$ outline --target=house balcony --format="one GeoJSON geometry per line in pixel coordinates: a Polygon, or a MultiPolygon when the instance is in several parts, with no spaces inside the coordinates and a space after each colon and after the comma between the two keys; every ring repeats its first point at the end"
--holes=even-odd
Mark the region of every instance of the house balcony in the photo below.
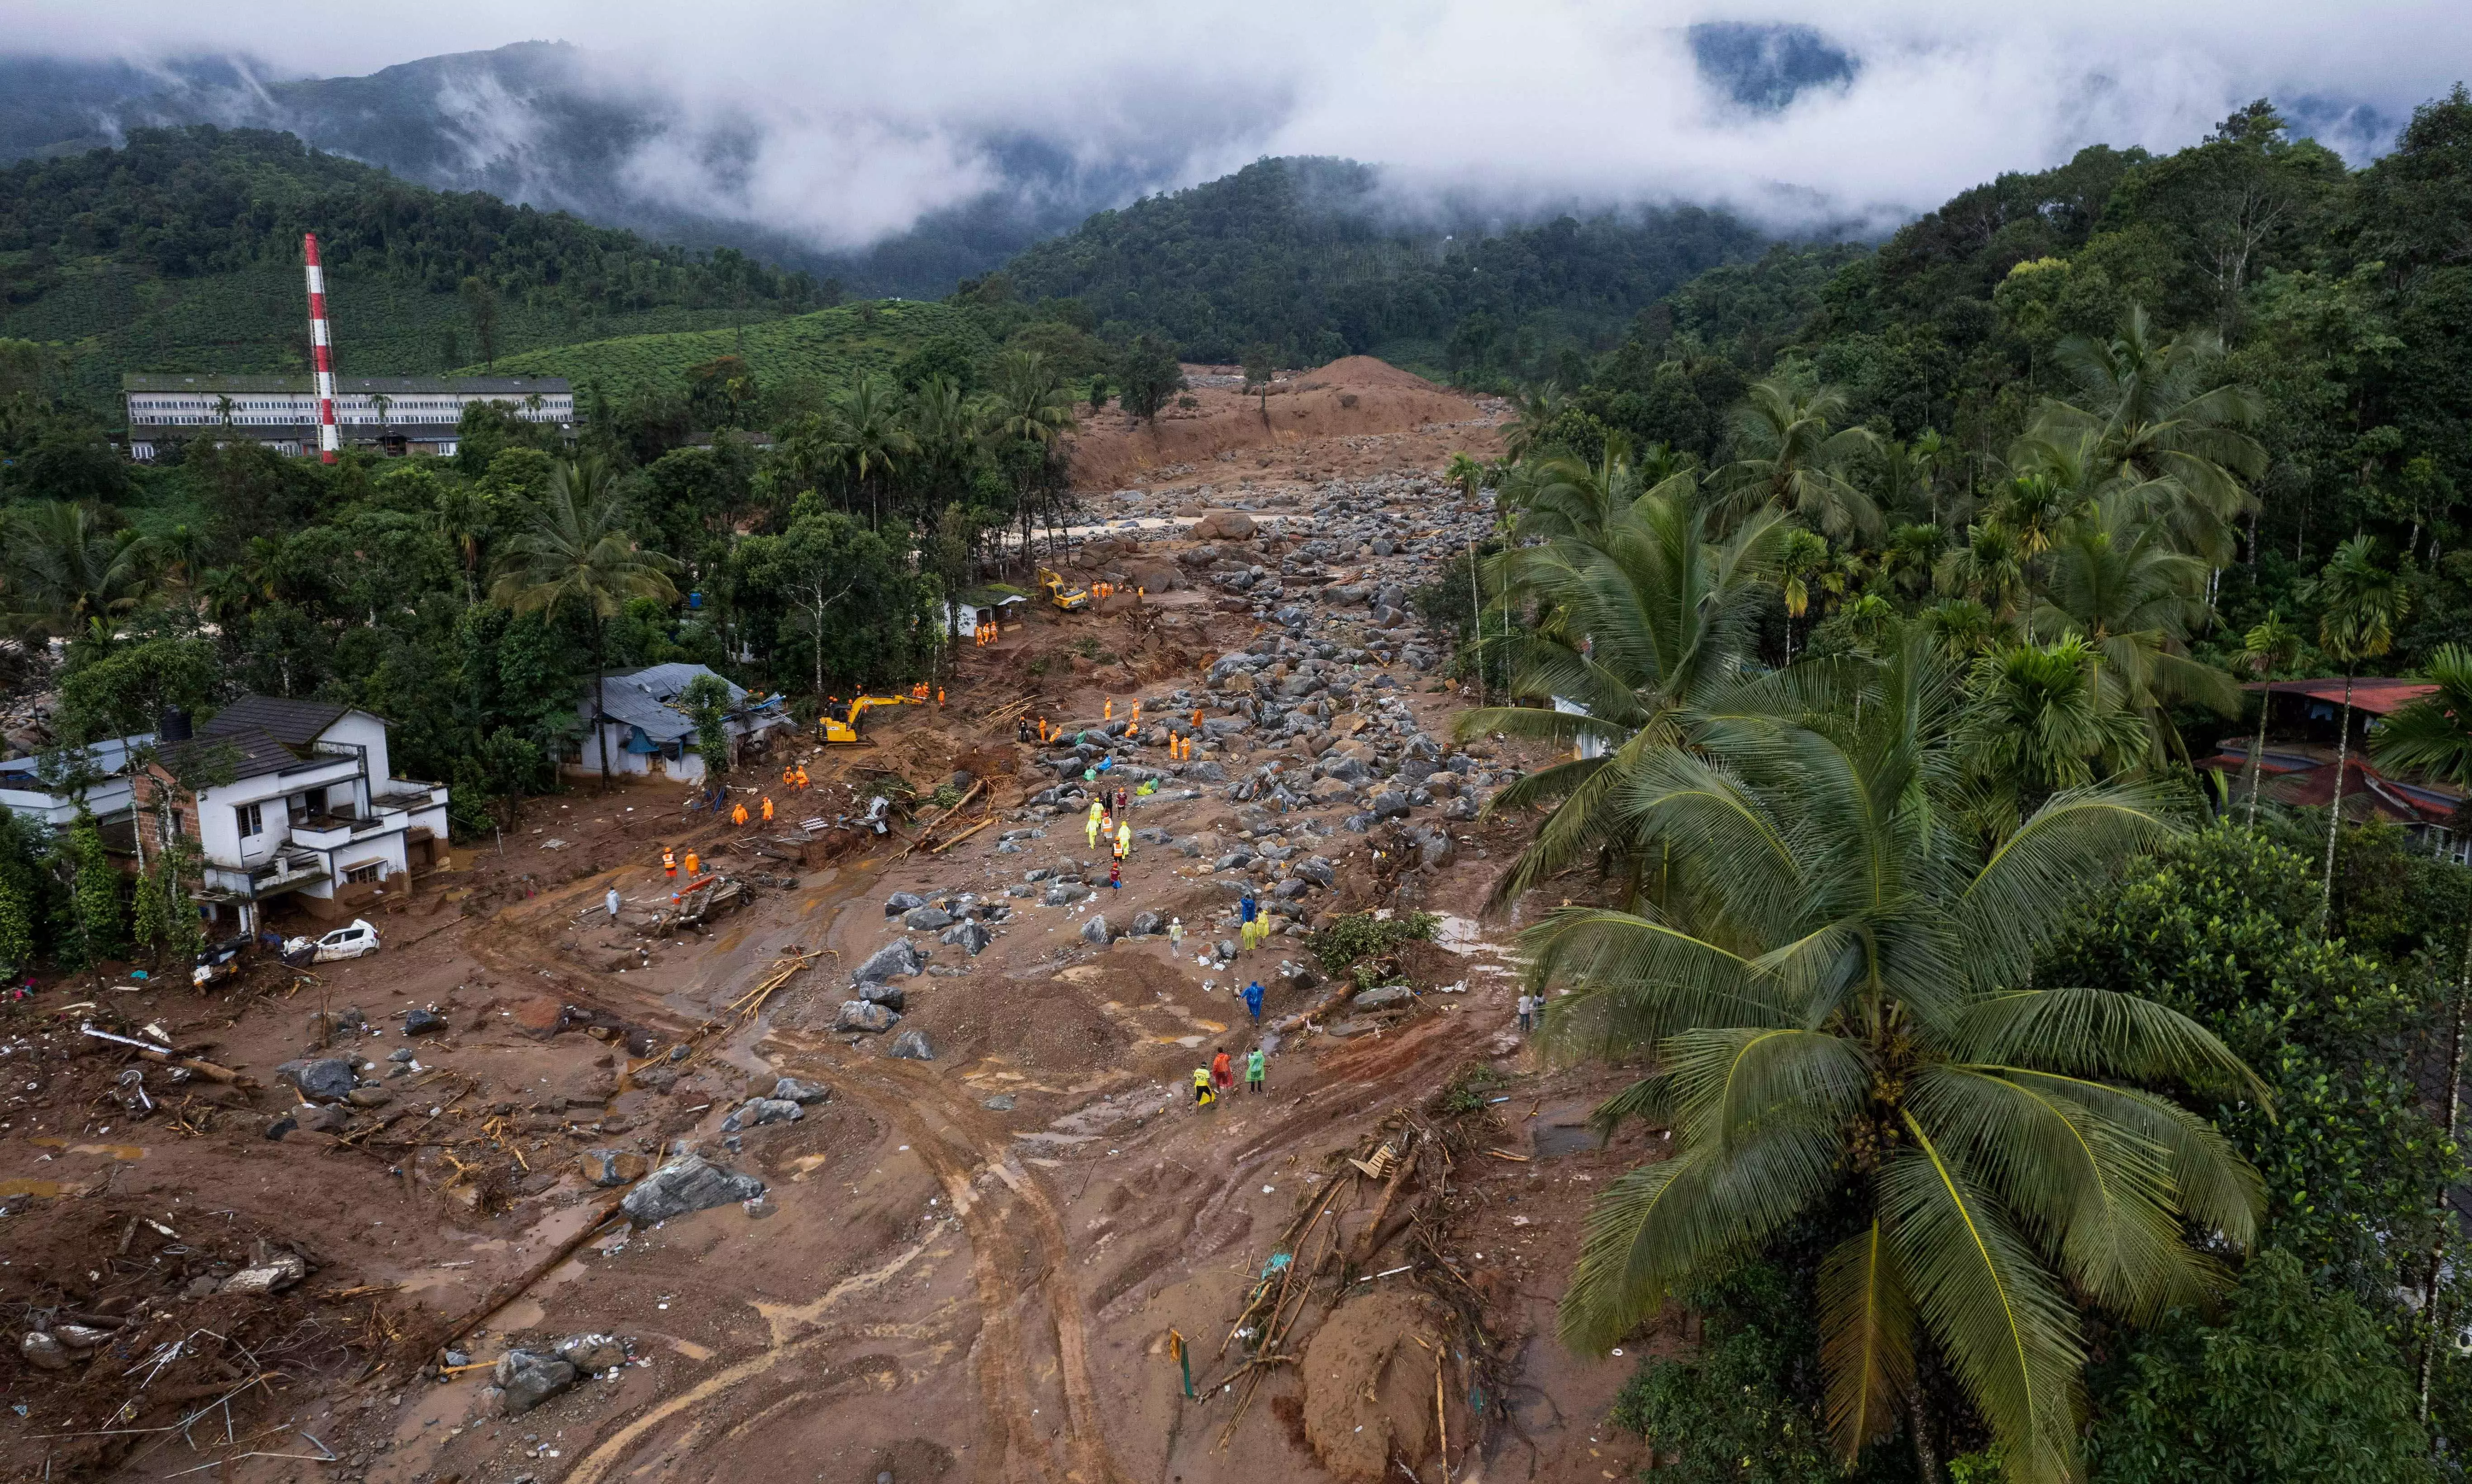
{"type": "Polygon", "coordinates": [[[331,850],[345,847],[357,840],[401,828],[406,825],[407,812],[404,808],[380,806],[364,815],[306,814],[291,821],[288,831],[291,841],[311,850],[331,850]]]}
{"type": "Polygon", "coordinates": [[[237,868],[212,863],[205,866],[202,895],[218,899],[252,901],[287,893],[325,878],[328,874],[321,858],[301,852],[279,851],[274,859],[254,867],[237,868]]]}

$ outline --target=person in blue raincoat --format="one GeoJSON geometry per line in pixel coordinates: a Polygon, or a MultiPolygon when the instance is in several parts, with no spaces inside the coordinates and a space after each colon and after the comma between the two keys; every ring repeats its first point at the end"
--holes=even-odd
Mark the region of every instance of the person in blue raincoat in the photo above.
{"type": "Polygon", "coordinates": [[[1264,989],[1256,979],[1248,983],[1244,992],[1244,999],[1251,1018],[1258,1024],[1264,997],[1264,989]]]}

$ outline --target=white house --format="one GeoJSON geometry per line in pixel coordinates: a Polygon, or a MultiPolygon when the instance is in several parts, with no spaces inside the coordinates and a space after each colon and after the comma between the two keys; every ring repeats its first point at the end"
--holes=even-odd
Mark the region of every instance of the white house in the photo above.
{"type": "MultiPolygon", "coordinates": [[[[565,744],[560,759],[571,774],[599,776],[605,754],[610,775],[661,776],[686,784],[703,781],[705,764],[697,749],[695,720],[683,709],[680,698],[695,678],[716,674],[701,664],[672,662],[602,677],[597,737],[594,718],[581,700],[576,709],[584,729],[580,739],[565,744]]],[[[728,684],[730,706],[724,722],[735,753],[793,725],[784,696],[753,697],[736,684],[728,684]]]]}
{"type": "Polygon", "coordinates": [[[181,832],[198,843],[205,866],[200,899],[223,931],[255,931],[265,903],[288,895],[316,916],[341,916],[412,871],[437,862],[448,833],[446,785],[395,778],[389,766],[387,722],[371,713],[335,704],[249,695],[235,701],[186,737],[166,736],[137,780],[137,802],[149,830],[155,828],[157,797],[166,793],[181,832]],[[228,777],[187,797],[173,779],[228,777]]]}
{"type": "Polygon", "coordinates": [[[960,637],[971,637],[980,623],[1018,622],[1031,604],[1028,595],[1016,589],[999,585],[967,589],[959,599],[946,604],[951,634],[960,637]]]}
{"type": "Polygon", "coordinates": [[[131,754],[154,743],[154,733],[140,733],[97,743],[65,760],[86,779],[81,787],[43,778],[42,758],[31,756],[0,760],[0,806],[53,830],[65,830],[74,823],[82,797],[86,809],[103,825],[124,822],[130,815],[132,792],[130,771],[131,754]]]}

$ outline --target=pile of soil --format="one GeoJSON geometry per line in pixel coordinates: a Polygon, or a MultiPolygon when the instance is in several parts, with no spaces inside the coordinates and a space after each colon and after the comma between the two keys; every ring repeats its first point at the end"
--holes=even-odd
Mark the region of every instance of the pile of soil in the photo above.
{"type": "Polygon", "coordinates": [[[1394,1453],[1415,1466],[1437,1451],[1434,1365],[1441,1340],[1430,1301],[1414,1290],[1393,1288],[1369,1294],[1342,1305],[1324,1322],[1307,1346],[1301,1367],[1303,1378],[1302,1417],[1305,1439],[1321,1464],[1342,1481],[1373,1481],[1388,1472],[1394,1453]]]}
{"type": "Polygon", "coordinates": [[[1477,402],[1372,357],[1353,355],[1275,382],[1267,399],[1230,388],[1203,387],[1191,393],[1197,407],[1165,407],[1153,422],[1131,428],[1123,415],[1111,411],[1087,418],[1074,443],[1070,470],[1076,487],[1110,490],[1153,469],[1208,463],[1246,465],[1298,453],[1307,444],[1325,439],[1414,434],[1435,425],[1479,423],[1486,419],[1477,402]]]}

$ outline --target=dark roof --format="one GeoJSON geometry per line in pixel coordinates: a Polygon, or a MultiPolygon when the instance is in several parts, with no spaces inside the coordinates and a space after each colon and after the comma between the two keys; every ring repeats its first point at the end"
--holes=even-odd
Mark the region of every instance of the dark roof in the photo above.
{"type": "Polygon", "coordinates": [[[290,748],[305,748],[352,708],[337,704],[249,694],[235,700],[197,730],[199,738],[223,736],[262,730],[290,748]]]}
{"type": "MultiPolygon", "coordinates": [[[[221,760],[232,764],[232,780],[278,773],[304,765],[299,754],[263,728],[247,728],[221,731],[206,730],[191,741],[164,746],[158,751],[166,767],[176,772],[194,766],[215,766],[219,772],[221,760]]],[[[342,754],[317,759],[321,762],[344,760],[342,754]]]]}
{"type": "MultiPolygon", "coordinates": [[[[571,383],[563,377],[337,377],[338,395],[463,395],[525,396],[536,393],[546,395],[571,393],[571,383]]],[[[307,395],[315,389],[313,379],[303,376],[128,373],[123,376],[124,393],[165,392],[291,394],[307,395]]]]}
{"type": "MultiPolygon", "coordinates": [[[[2377,715],[2389,714],[2437,689],[2434,683],[2395,678],[2356,678],[2350,682],[2352,709],[2377,715]]],[[[2294,681],[2247,682],[2243,689],[2299,695],[2340,706],[2344,698],[2345,682],[2340,678],[2294,681]]]]}

